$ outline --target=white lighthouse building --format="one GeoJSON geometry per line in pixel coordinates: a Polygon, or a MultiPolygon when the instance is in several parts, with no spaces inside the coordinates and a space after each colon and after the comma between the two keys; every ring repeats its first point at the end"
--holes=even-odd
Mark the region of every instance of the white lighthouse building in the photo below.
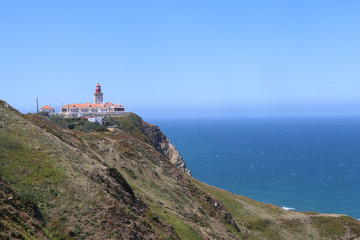
{"type": "Polygon", "coordinates": [[[76,117],[99,116],[124,116],[129,114],[129,112],[125,112],[125,108],[123,105],[110,103],[112,102],[103,103],[103,94],[101,91],[101,87],[98,82],[94,95],[94,103],[67,104],[61,108],[61,113],[66,116],[71,117],[76,117]]]}

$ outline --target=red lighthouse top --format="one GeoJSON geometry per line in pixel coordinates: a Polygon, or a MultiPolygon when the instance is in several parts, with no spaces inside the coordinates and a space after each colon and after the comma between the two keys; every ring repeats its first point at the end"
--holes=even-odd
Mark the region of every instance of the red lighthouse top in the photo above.
{"type": "Polygon", "coordinates": [[[99,83],[96,85],[96,92],[99,93],[101,92],[101,87],[99,83]]]}

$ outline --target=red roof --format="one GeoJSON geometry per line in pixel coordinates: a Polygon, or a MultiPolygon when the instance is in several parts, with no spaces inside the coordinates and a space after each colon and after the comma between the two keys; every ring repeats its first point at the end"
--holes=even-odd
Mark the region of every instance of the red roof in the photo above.
{"type": "Polygon", "coordinates": [[[62,107],[63,109],[68,108],[72,108],[77,107],[81,108],[94,107],[98,107],[96,108],[103,107],[108,107],[113,106],[115,105],[110,102],[106,102],[108,103],[102,104],[85,103],[79,104],[76,103],[72,104],[68,104],[62,107]]]}
{"type": "Polygon", "coordinates": [[[95,86],[97,87],[101,87],[99,83],[95,86]]]}
{"type": "Polygon", "coordinates": [[[45,105],[45,106],[40,109],[54,109],[48,105],[45,105]]]}
{"type": "MultiPolygon", "coordinates": [[[[114,104],[110,102],[106,102],[108,103],[102,104],[85,103],[77,104],[78,103],[64,105],[62,108],[63,109],[71,108],[69,109],[78,108],[89,108],[87,107],[94,108],[100,108],[105,109],[109,107],[123,107],[122,105],[118,104],[114,105],[114,104]]],[[[52,108],[48,106],[46,106],[43,108],[48,107],[52,109],[52,108]]]]}
{"type": "Polygon", "coordinates": [[[112,106],[114,107],[124,107],[122,105],[118,104],[114,105],[112,106]]]}

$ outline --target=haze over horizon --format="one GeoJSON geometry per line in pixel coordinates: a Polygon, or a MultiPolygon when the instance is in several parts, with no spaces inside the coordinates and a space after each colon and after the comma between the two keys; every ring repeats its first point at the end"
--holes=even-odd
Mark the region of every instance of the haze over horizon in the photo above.
{"type": "Polygon", "coordinates": [[[54,107],[64,104],[92,102],[96,84],[101,83],[105,101],[123,104],[128,111],[134,112],[145,118],[190,117],[202,118],[213,117],[336,116],[360,116],[360,30],[360,1],[254,1],[250,2],[228,1],[99,1],[2,1],[0,5],[0,54],[0,75],[2,91],[1,98],[24,113],[36,111],[36,96],[41,106],[48,104],[54,107]]]}

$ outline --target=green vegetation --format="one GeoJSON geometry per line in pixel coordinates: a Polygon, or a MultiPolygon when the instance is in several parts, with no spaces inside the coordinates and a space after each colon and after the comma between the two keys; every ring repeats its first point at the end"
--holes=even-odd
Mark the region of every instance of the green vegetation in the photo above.
{"type": "Polygon", "coordinates": [[[52,164],[53,159],[47,154],[43,152],[29,148],[21,144],[9,135],[6,135],[0,131],[0,172],[4,179],[11,184],[22,193],[21,196],[28,201],[36,203],[44,202],[50,196],[56,194],[55,190],[48,188],[44,189],[44,186],[62,181],[63,177],[61,168],[57,167],[52,164]]]}
{"type": "Polygon", "coordinates": [[[101,125],[91,122],[90,123],[87,119],[81,118],[65,118],[54,116],[49,118],[49,119],[60,127],[72,130],[77,130],[85,132],[100,131],[108,131],[106,126],[105,125],[101,125]]]}
{"type": "Polygon", "coordinates": [[[178,217],[174,214],[170,213],[169,211],[165,211],[161,208],[157,207],[152,207],[151,209],[159,216],[162,221],[170,223],[180,238],[180,239],[189,240],[202,240],[203,238],[188,225],[178,217]]]}
{"type": "Polygon", "coordinates": [[[197,186],[204,189],[212,195],[217,199],[223,203],[231,213],[235,216],[245,216],[245,212],[243,207],[241,203],[238,201],[237,201],[227,194],[225,194],[217,189],[213,187],[206,184],[204,184],[200,182],[196,182],[197,186]]]}
{"type": "Polygon", "coordinates": [[[345,226],[338,224],[338,220],[332,217],[321,216],[317,216],[315,217],[311,217],[312,219],[315,223],[318,226],[323,230],[320,232],[322,237],[327,237],[342,236],[346,231],[346,230],[345,226]]]}
{"type": "Polygon", "coordinates": [[[35,203],[29,202],[16,194],[7,183],[3,181],[1,177],[0,178],[0,239],[11,239],[15,238],[18,239],[28,239],[32,240],[39,239],[39,233],[49,239],[57,239],[44,225],[44,219],[39,209],[35,203]]]}
{"type": "Polygon", "coordinates": [[[143,128],[142,123],[142,119],[138,116],[132,113],[128,116],[124,117],[112,117],[111,119],[114,121],[118,122],[119,124],[115,125],[117,126],[121,129],[125,131],[130,133],[131,135],[137,139],[146,143],[151,144],[151,142],[149,138],[144,134],[142,130],[143,128]]]}
{"type": "Polygon", "coordinates": [[[359,225],[355,223],[353,218],[346,216],[333,217],[327,216],[311,216],[311,218],[320,230],[321,237],[334,239],[337,237],[344,236],[347,230],[349,229],[351,233],[358,235],[360,235],[360,230],[359,225]]]}
{"type": "Polygon", "coordinates": [[[50,116],[48,112],[39,112],[35,114],[42,116],[43,117],[49,117],[50,116]]]}
{"type": "Polygon", "coordinates": [[[311,216],[309,215],[318,215],[319,213],[311,211],[304,211],[302,212],[301,213],[311,216]]]}
{"type": "MultiPolygon", "coordinates": [[[[141,141],[151,144],[151,142],[147,136],[143,133],[142,128],[143,128],[142,123],[142,119],[135,114],[131,113],[129,116],[119,117],[105,117],[103,120],[103,125],[99,125],[95,123],[89,121],[85,118],[66,118],[54,116],[48,118],[49,120],[62,128],[73,130],[77,130],[85,132],[102,131],[108,131],[107,127],[113,127],[118,128],[125,131],[129,133],[134,137],[141,141]]],[[[39,114],[43,117],[44,115],[39,114]]]]}

